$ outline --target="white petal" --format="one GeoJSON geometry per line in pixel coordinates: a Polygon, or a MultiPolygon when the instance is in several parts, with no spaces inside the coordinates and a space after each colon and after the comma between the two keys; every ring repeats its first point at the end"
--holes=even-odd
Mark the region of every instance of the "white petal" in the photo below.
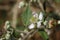
{"type": "Polygon", "coordinates": [[[40,28],[41,26],[41,21],[37,22],[37,28],[40,28]]]}
{"type": "Polygon", "coordinates": [[[39,20],[42,20],[43,18],[43,13],[41,11],[39,15],[39,20]]]}
{"type": "Polygon", "coordinates": [[[27,28],[32,29],[36,26],[32,23],[33,24],[29,25],[29,27],[27,28]]]}

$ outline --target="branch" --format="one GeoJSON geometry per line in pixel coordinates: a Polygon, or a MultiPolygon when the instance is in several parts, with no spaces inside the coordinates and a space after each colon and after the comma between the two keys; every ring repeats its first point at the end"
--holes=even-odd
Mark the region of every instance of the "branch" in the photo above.
{"type": "Polygon", "coordinates": [[[35,35],[35,33],[39,30],[35,30],[28,38],[27,40],[28,40],[35,35]]]}
{"type": "Polygon", "coordinates": [[[32,30],[28,33],[27,34],[22,40],[27,40],[33,36],[38,30],[32,30]]]}
{"type": "Polygon", "coordinates": [[[32,30],[28,33],[27,34],[22,40],[26,40],[33,31],[34,33],[34,30],[32,30]]]}
{"type": "Polygon", "coordinates": [[[18,11],[18,3],[15,3],[17,4],[13,7],[12,12],[13,12],[12,23],[12,27],[15,28],[16,28],[17,17],[18,11]]]}
{"type": "Polygon", "coordinates": [[[20,33],[26,34],[30,32],[28,32],[26,33],[25,31],[15,30],[16,31],[20,33]]]}
{"type": "Polygon", "coordinates": [[[11,10],[9,14],[12,14],[12,22],[11,22],[11,25],[13,28],[16,28],[16,23],[17,23],[17,15],[18,15],[18,10],[19,8],[18,8],[18,5],[21,0],[17,0],[16,4],[13,7],[11,10]],[[13,13],[13,14],[12,13],[13,13]]]}

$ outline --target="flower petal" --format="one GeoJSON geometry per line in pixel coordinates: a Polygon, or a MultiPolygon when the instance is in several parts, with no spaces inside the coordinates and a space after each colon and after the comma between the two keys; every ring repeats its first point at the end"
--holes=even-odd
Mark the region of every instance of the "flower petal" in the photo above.
{"type": "Polygon", "coordinates": [[[36,26],[32,23],[33,24],[29,25],[29,27],[27,28],[32,29],[36,26]]]}

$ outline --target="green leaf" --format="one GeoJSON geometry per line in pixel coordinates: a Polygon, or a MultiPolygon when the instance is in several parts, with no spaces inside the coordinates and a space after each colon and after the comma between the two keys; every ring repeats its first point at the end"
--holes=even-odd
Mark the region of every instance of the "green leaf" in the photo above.
{"type": "Polygon", "coordinates": [[[32,10],[31,12],[30,7],[29,4],[26,8],[26,9],[22,14],[22,19],[24,26],[28,26],[30,23],[30,19],[32,15],[32,10]]]}
{"type": "Polygon", "coordinates": [[[46,32],[44,31],[39,31],[40,36],[45,40],[49,39],[48,38],[48,36],[46,32]]]}

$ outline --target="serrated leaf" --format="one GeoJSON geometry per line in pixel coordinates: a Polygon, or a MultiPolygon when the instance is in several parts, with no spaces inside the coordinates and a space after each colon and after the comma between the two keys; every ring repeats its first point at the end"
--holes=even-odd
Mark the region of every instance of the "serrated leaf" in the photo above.
{"type": "Polygon", "coordinates": [[[40,34],[43,39],[46,40],[48,39],[48,36],[46,32],[44,31],[39,31],[40,34]]]}
{"type": "Polygon", "coordinates": [[[23,12],[22,17],[22,19],[24,26],[28,26],[30,23],[30,19],[32,15],[32,13],[30,9],[30,8],[29,4],[26,8],[27,9],[23,12]]]}

